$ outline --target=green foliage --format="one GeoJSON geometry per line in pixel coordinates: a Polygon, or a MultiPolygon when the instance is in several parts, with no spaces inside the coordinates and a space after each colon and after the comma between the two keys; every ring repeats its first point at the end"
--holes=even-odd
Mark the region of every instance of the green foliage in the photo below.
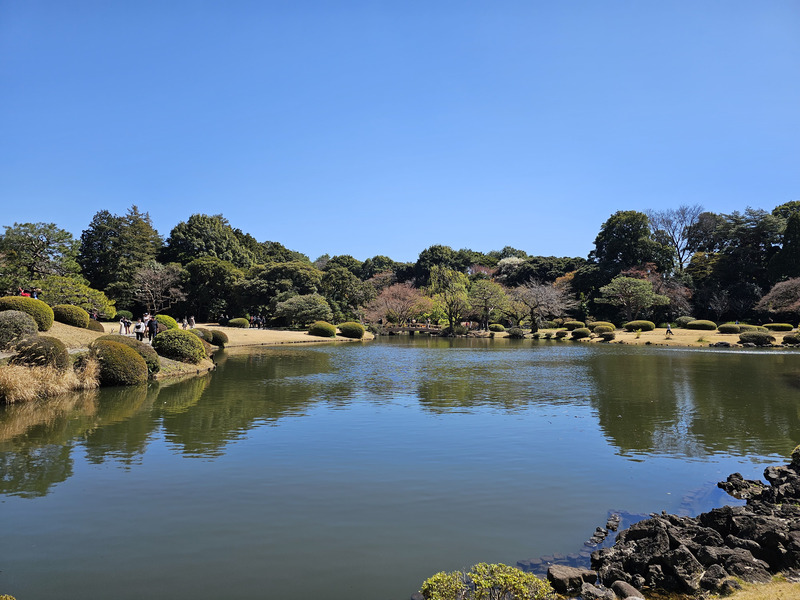
{"type": "Polygon", "coordinates": [[[771,331],[781,332],[792,331],[794,328],[794,326],[788,323],[766,323],[762,326],[771,331]]]}
{"type": "Polygon", "coordinates": [[[724,334],[737,334],[741,332],[741,326],[734,324],[727,323],[719,325],[717,329],[718,329],[719,333],[724,334]]]}
{"type": "Polygon", "coordinates": [[[524,330],[518,327],[513,327],[507,330],[507,337],[514,339],[522,339],[526,336],[524,330]]]}
{"type": "Polygon", "coordinates": [[[591,333],[590,328],[583,327],[572,330],[572,339],[576,340],[590,337],[591,333]]]}
{"type": "Polygon", "coordinates": [[[14,289],[21,287],[29,289],[35,281],[50,275],[73,275],[78,273],[80,268],[76,261],[77,245],[71,234],[52,223],[43,223],[16,223],[12,226],[5,226],[5,233],[0,236],[0,256],[3,256],[3,267],[0,273],[0,292],[3,288],[14,289]]]}
{"type": "Polygon", "coordinates": [[[241,317],[236,318],[228,320],[227,326],[237,328],[249,328],[250,324],[248,319],[241,317]]]}
{"type": "Polygon", "coordinates": [[[505,331],[505,327],[501,324],[495,323],[489,325],[489,330],[493,332],[501,332],[505,331]]]}
{"type": "Polygon", "coordinates": [[[615,339],[616,334],[615,331],[604,331],[599,333],[599,335],[604,342],[609,342],[615,339]]]}
{"type": "Polygon", "coordinates": [[[180,223],[172,229],[163,251],[164,262],[177,262],[185,265],[196,259],[209,256],[233,263],[236,267],[245,268],[250,267],[255,261],[253,250],[244,238],[244,234],[237,232],[221,214],[216,215],[194,214],[185,222],[180,223]]]}
{"type": "Polygon", "coordinates": [[[87,325],[87,329],[94,331],[101,332],[105,332],[105,328],[98,320],[90,319],[87,325]]]}
{"type": "Polygon", "coordinates": [[[641,313],[655,306],[665,306],[669,304],[670,300],[667,296],[658,294],[653,291],[653,285],[650,281],[633,277],[617,276],[608,284],[600,288],[601,298],[597,298],[595,302],[608,304],[619,307],[627,320],[633,320],[641,313]]]}
{"type": "Polygon", "coordinates": [[[454,269],[433,265],[430,270],[430,289],[434,302],[442,311],[448,320],[449,329],[453,330],[456,324],[470,307],[467,289],[469,281],[465,274],[454,269]]]}
{"type": "Polygon", "coordinates": [[[36,286],[40,289],[39,298],[52,306],[66,304],[78,306],[88,313],[96,311],[101,315],[110,319],[114,317],[116,313],[114,303],[101,291],[89,287],[73,277],[65,277],[53,275],[41,279],[36,282],[36,286]]]}
{"type": "Polygon", "coordinates": [[[211,330],[205,328],[195,327],[189,331],[200,337],[209,343],[213,343],[213,335],[211,330]]]}
{"type": "Polygon", "coordinates": [[[590,254],[590,260],[595,261],[604,273],[614,275],[625,269],[654,262],[660,272],[668,272],[673,265],[674,252],[672,248],[653,239],[648,218],[645,214],[637,211],[617,211],[602,226],[594,242],[595,248],[590,254]]]}
{"type": "Polygon", "coordinates": [[[585,328],[586,326],[584,322],[578,321],[565,321],[562,326],[568,330],[568,331],[572,331],[579,328],[585,328]]]}
{"type": "Polygon", "coordinates": [[[800,444],[793,449],[791,456],[791,462],[792,466],[796,468],[800,467],[800,444]]]}
{"type": "Polygon", "coordinates": [[[332,338],[336,336],[336,327],[333,325],[324,321],[316,321],[309,327],[308,332],[311,335],[321,337],[330,337],[332,338]]]}
{"type": "Polygon", "coordinates": [[[457,571],[450,573],[440,572],[423,582],[420,591],[426,600],[540,600],[551,595],[552,591],[550,584],[529,573],[524,572],[517,568],[502,564],[479,563],[475,565],[466,573],[457,571]]]}
{"type": "Polygon", "coordinates": [[[309,262],[297,261],[288,262],[268,263],[263,267],[255,268],[251,271],[246,279],[240,281],[234,286],[233,294],[236,298],[242,312],[265,315],[269,318],[274,317],[275,309],[278,303],[294,295],[310,295],[320,292],[322,273],[309,262]]]}
{"type": "Polygon", "coordinates": [[[746,332],[757,331],[759,330],[759,326],[752,325],[748,324],[739,324],[739,332],[741,333],[746,332]]]}
{"type": "Polygon", "coordinates": [[[0,351],[10,347],[15,343],[20,340],[34,337],[38,335],[38,328],[36,323],[30,315],[22,311],[10,310],[5,310],[0,312],[0,351]]]}
{"type": "Polygon", "coordinates": [[[595,324],[592,330],[593,334],[600,335],[606,332],[614,332],[616,328],[612,325],[608,325],[604,324],[599,325],[595,324]]]}
{"type": "Polygon", "coordinates": [[[206,256],[190,261],[185,268],[185,274],[182,286],[187,298],[187,306],[190,314],[194,314],[202,321],[208,320],[231,310],[234,304],[233,291],[237,283],[243,280],[245,274],[232,263],[212,256],[206,256]]]}
{"type": "Polygon", "coordinates": [[[168,315],[164,314],[156,314],[155,318],[157,322],[164,325],[168,330],[172,330],[179,329],[179,326],[176,320],[172,317],[168,315]]]}
{"type": "Polygon", "coordinates": [[[681,316],[675,319],[676,326],[681,328],[685,328],[688,323],[696,320],[695,317],[689,316],[681,316]]]}
{"type": "Polygon", "coordinates": [[[652,321],[642,320],[635,320],[624,324],[623,327],[625,330],[630,332],[635,331],[652,331],[655,329],[655,325],[652,321]]]}
{"type": "Polygon", "coordinates": [[[707,320],[696,320],[690,322],[686,324],[686,329],[699,330],[709,330],[709,331],[717,329],[717,325],[713,321],[707,320]]]}
{"type": "Polygon", "coordinates": [[[559,326],[556,321],[550,320],[546,320],[541,323],[541,328],[546,329],[554,329],[559,326]]]}
{"type": "Polygon", "coordinates": [[[599,327],[610,327],[612,331],[616,329],[615,325],[613,323],[606,321],[596,321],[585,325],[594,332],[597,333],[596,328],[599,327]]]}
{"type": "Polygon", "coordinates": [[[464,573],[456,571],[450,573],[440,572],[425,580],[420,588],[420,592],[426,600],[460,600],[466,597],[469,587],[464,573]]]}
{"type": "Polygon", "coordinates": [[[555,335],[556,339],[562,339],[568,335],[568,331],[564,329],[559,329],[559,330],[555,332],[555,335]]]}
{"type": "Polygon", "coordinates": [[[767,332],[755,331],[751,332],[740,333],[739,342],[743,344],[747,343],[751,343],[757,346],[767,346],[776,341],[774,337],[767,332]]]}
{"type": "Polygon", "coordinates": [[[146,382],[148,377],[148,366],[143,357],[134,349],[117,340],[99,339],[91,344],[91,350],[96,357],[100,366],[100,379],[101,385],[135,385],[146,382]]]}
{"type": "Polygon", "coordinates": [[[314,321],[330,321],[333,317],[333,313],[329,304],[323,296],[317,293],[313,294],[293,296],[284,301],[277,304],[275,311],[275,318],[284,319],[287,323],[292,324],[307,325],[314,321]]]}
{"type": "Polygon", "coordinates": [[[21,341],[16,347],[17,354],[11,358],[10,363],[14,364],[34,366],[50,366],[60,370],[65,370],[71,366],[68,350],[61,340],[46,336],[39,336],[21,341]]]}
{"type": "Polygon", "coordinates": [[[223,348],[230,341],[226,333],[222,331],[215,329],[211,330],[212,338],[211,343],[221,348],[223,348]]]}
{"type": "Polygon", "coordinates": [[[800,344],[800,333],[795,333],[791,334],[783,335],[783,344],[788,345],[796,345],[800,344]]]}
{"type": "Polygon", "coordinates": [[[206,350],[201,340],[197,336],[185,331],[178,329],[170,329],[155,336],[152,341],[152,346],[159,355],[170,359],[188,363],[199,363],[206,355],[206,350]]]}
{"type": "Polygon", "coordinates": [[[0,311],[13,310],[24,312],[30,315],[36,322],[39,331],[46,331],[51,328],[54,320],[53,310],[44,302],[40,300],[21,296],[8,296],[0,298],[0,311]]]}
{"type": "Polygon", "coordinates": [[[160,371],[160,361],[157,352],[149,345],[134,338],[123,336],[125,335],[108,334],[97,338],[94,342],[101,341],[109,341],[122,344],[132,349],[143,358],[147,366],[147,370],[151,375],[160,371]]]}
{"type": "Polygon", "coordinates": [[[125,310],[117,310],[116,315],[114,316],[121,318],[133,319],[133,314],[131,311],[125,310]]]}
{"type": "Polygon", "coordinates": [[[55,321],[76,327],[87,329],[90,318],[88,313],[80,307],[67,304],[52,306],[55,321]]]}
{"type": "Polygon", "coordinates": [[[363,338],[365,331],[364,327],[360,323],[354,322],[347,322],[337,325],[341,336],[346,338],[359,339],[363,338]]]}

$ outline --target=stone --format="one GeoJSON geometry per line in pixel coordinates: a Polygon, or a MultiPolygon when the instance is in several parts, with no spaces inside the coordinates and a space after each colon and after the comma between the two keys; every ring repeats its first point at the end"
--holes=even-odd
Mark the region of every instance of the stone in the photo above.
{"type": "Polygon", "coordinates": [[[563,594],[579,590],[584,582],[592,583],[597,580],[597,573],[591,570],[561,565],[551,565],[548,569],[547,574],[547,578],[556,592],[563,594]]]}
{"type": "Polygon", "coordinates": [[[423,595],[419,592],[416,592],[411,595],[410,600],[425,600],[423,595]]]}
{"type": "Polygon", "coordinates": [[[645,597],[640,591],[627,582],[621,581],[616,581],[612,584],[611,588],[616,595],[621,598],[635,598],[644,599],[645,597]]]}
{"type": "Polygon", "coordinates": [[[580,589],[580,595],[583,600],[616,600],[616,595],[612,590],[606,589],[601,589],[590,583],[584,582],[580,589]]]}
{"type": "Polygon", "coordinates": [[[715,564],[708,568],[708,569],[700,580],[700,585],[703,589],[711,591],[718,591],[723,582],[730,576],[720,564],[715,564]]]}
{"type": "Polygon", "coordinates": [[[694,594],[700,590],[700,580],[704,573],[704,567],[693,554],[684,546],[679,547],[665,554],[663,560],[669,574],[685,592],[694,594]]]}

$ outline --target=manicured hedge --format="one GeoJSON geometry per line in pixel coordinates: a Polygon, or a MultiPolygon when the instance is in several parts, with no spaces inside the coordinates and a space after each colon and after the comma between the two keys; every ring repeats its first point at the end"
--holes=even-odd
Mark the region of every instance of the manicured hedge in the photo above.
{"type": "Polygon", "coordinates": [[[681,316],[676,319],[675,320],[676,326],[681,328],[685,328],[688,323],[697,320],[693,317],[689,316],[681,316]]]}
{"type": "Polygon", "coordinates": [[[783,335],[783,343],[787,345],[796,345],[800,344],[800,333],[795,333],[791,334],[783,335]]]}
{"type": "Polygon", "coordinates": [[[196,335],[208,343],[212,343],[213,337],[210,330],[203,328],[197,328],[197,327],[187,331],[196,335]]]}
{"type": "Polygon", "coordinates": [[[133,338],[122,335],[115,335],[110,334],[98,337],[95,342],[100,341],[111,341],[123,344],[131,348],[144,359],[149,373],[153,374],[160,371],[160,361],[157,352],[149,345],[133,338]]]}
{"type": "Polygon", "coordinates": [[[558,325],[555,321],[551,321],[550,320],[542,322],[541,327],[543,329],[554,329],[558,327],[558,325]]]}
{"type": "Polygon", "coordinates": [[[601,338],[602,338],[604,342],[609,342],[615,339],[615,331],[604,331],[599,334],[601,338]]]}
{"type": "Polygon", "coordinates": [[[336,327],[333,325],[324,321],[316,321],[309,327],[308,334],[321,337],[336,337],[336,327]]]}
{"type": "Polygon", "coordinates": [[[507,330],[507,337],[514,339],[522,339],[526,336],[524,330],[518,327],[513,327],[507,330]]]}
{"type": "Polygon", "coordinates": [[[124,310],[117,310],[115,317],[122,318],[124,317],[130,320],[133,319],[133,313],[130,311],[126,310],[122,309],[124,310]]]}
{"type": "Polygon", "coordinates": [[[652,331],[655,329],[655,325],[652,321],[642,320],[635,320],[624,324],[623,326],[625,330],[629,332],[638,331],[652,331]]]}
{"type": "Polygon", "coordinates": [[[60,370],[67,370],[71,365],[68,350],[61,340],[47,336],[38,336],[21,342],[16,346],[17,354],[11,358],[10,363],[13,364],[33,366],[50,366],[60,370]]]}
{"type": "Polygon", "coordinates": [[[596,327],[609,327],[611,331],[615,331],[616,327],[613,323],[605,321],[596,321],[587,325],[588,328],[597,334],[596,327]]]}
{"type": "Polygon", "coordinates": [[[176,320],[172,317],[168,315],[164,314],[158,314],[154,316],[158,323],[162,324],[169,330],[176,330],[180,328],[176,320]]]}
{"type": "Polygon", "coordinates": [[[751,343],[760,346],[767,346],[776,341],[773,336],[766,332],[754,331],[756,332],[751,332],[741,333],[739,337],[739,342],[743,344],[746,343],[751,343]]]}
{"type": "Polygon", "coordinates": [[[752,325],[748,324],[739,324],[740,333],[753,331],[757,331],[759,330],[759,326],[752,325]]]}
{"type": "Polygon", "coordinates": [[[572,330],[572,339],[580,339],[587,338],[591,336],[591,329],[584,327],[580,328],[572,330]]]}
{"type": "Polygon", "coordinates": [[[568,331],[572,331],[576,329],[585,327],[585,323],[580,321],[564,321],[563,325],[568,331]]]}
{"type": "Polygon", "coordinates": [[[87,326],[89,330],[100,332],[105,332],[105,328],[103,326],[98,320],[90,319],[87,326]]]}
{"type": "Polygon", "coordinates": [[[695,320],[686,324],[686,329],[699,330],[717,330],[717,325],[713,321],[707,320],[695,320]]]}
{"type": "Polygon", "coordinates": [[[365,331],[364,327],[360,323],[354,322],[347,322],[337,325],[341,336],[352,339],[362,339],[364,335],[365,331]]]}
{"type": "Polygon", "coordinates": [[[555,336],[557,339],[561,339],[567,336],[568,332],[563,329],[561,329],[555,332],[555,336]]]}
{"type": "Polygon", "coordinates": [[[594,334],[601,335],[602,333],[611,332],[615,331],[615,328],[610,325],[602,324],[594,326],[593,331],[594,334]]]}
{"type": "Polygon", "coordinates": [[[249,328],[250,326],[248,319],[239,317],[241,318],[233,318],[228,321],[227,326],[231,327],[240,328],[249,328]]]}
{"type": "Polygon", "coordinates": [[[737,334],[741,332],[741,326],[734,324],[727,323],[719,325],[717,329],[718,329],[719,333],[724,334],[737,334]]]}
{"type": "Polygon", "coordinates": [[[765,323],[763,326],[769,331],[784,332],[791,331],[794,329],[793,325],[786,323],[765,323]]]}
{"type": "Polygon", "coordinates": [[[34,319],[27,313],[15,310],[5,310],[0,313],[0,350],[3,350],[17,342],[25,338],[32,338],[38,336],[38,328],[34,319]]]}
{"type": "Polygon", "coordinates": [[[211,331],[212,337],[212,344],[222,348],[230,341],[226,333],[219,330],[213,329],[209,331],[211,331]]]}
{"type": "Polygon", "coordinates": [[[43,301],[29,297],[21,296],[7,296],[0,298],[0,311],[11,310],[15,310],[27,313],[35,320],[39,331],[46,331],[51,328],[54,320],[54,316],[52,308],[43,301]]]}
{"type": "Polygon", "coordinates": [[[144,358],[133,348],[126,345],[118,340],[114,341],[106,339],[99,339],[91,344],[91,349],[100,366],[100,383],[107,386],[120,385],[134,385],[146,382],[148,378],[148,367],[144,358]]]}
{"type": "Polygon", "coordinates": [[[505,327],[501,324],[494,323],[489,325],[489,331],[496,332],[501,332],[505,331],[505,327]]]}
{"type": "Polygon", "coordinates": [[[191,363],[199,363],[206,355],[206,351],[202,341],[199,337],[189,332],[178,329],[170,329],[155,336],[152,341],[152,346],[159,355],[176,361],[191,363]]]}
{"type": "Polygon", "coordinates": [[[83,309],[77,306],[66,304],[52,306],[55,321],[76,327],[84,328],[88,328],[90,317],[88,313],[83,309]]]}

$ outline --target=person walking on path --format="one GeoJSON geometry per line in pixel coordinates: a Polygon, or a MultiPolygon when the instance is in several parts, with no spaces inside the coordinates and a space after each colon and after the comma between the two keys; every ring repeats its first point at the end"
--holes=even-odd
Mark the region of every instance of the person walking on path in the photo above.
{"type": "Polygon", "coordinates": [[[666,332],[666,337],[672,336],[673,334],[673,332],[671,328],[671,324],[669,323],[667,323],[666,332]]]}
{"type": "Polygon", "coordinates": [[[133,328],[137,341],[143,341],[144,334],[145,330],[145,325],[141,318],[139,318],[133,328]]]}
{"type": "Polygon", "coordinates": [[[194,316],[190,316],[188,321],[189,327],[190,329],[194,329],[195,325],[195,320],[194,316]]]}
{"type": "Polygon", "coordinates": [[[147,333],[148,339],[152,344],[152,340],[156,335],[158,331],[158,323],[155,318],[151,318],[147,323],[147,333]]]}

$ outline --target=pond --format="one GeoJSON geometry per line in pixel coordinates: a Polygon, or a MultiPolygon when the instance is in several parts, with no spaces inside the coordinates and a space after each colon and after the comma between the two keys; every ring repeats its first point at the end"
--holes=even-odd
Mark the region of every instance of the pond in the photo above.
{"type": "Polygon", "coordinates": [[[451,340],[396,337],[368,343],[245,349],[219,353],[216,372],[172,385],[104,390],[0,409],[1,516],[0,592],[31,599],[260,598],[351,600],[406,599],[430,575],[483,561],[510,563],[546,555],[576,553],[612,510],[634,515],[665,510],[689,515],[727,501],[714,484],[736,470],[757,479],[767,464],[783,463],[800,439],[800,353],[785,351],[715,351],[504,340],[451,340]]]}

